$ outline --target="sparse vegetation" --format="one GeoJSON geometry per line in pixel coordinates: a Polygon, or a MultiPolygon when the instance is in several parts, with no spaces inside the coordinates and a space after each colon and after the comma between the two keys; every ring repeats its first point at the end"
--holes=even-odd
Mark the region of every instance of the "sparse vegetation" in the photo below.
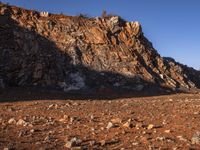
{"type": "Polygon", "coordinates": [[[8,3],[4,3],[0,1],[0,8],[6,7],[10,4],[8,3]]]}
{"type": "Polygon", "coordinates": [[[121,16],[110,13],[109,14],[104,10],[101,15],[101,17],[105,19],[109,19],[116,16],[120,18],[118,19],[122,22],[126,22],[126,20],[121,17],[121,16]]]}
{"type": "Polygon", "coordinates": [[[88,14],[86,14],[80,13],[78,16],[78,17],[83,18],[90,18],[88,14]]]}
{"type": "Polygon", "coordinates": [[[103,18],[107,18],[108,19],[115,16],[119,16],[111,13],[109,14],[108,15],[107,11],[103,10],[101,17],[103,18]]]}

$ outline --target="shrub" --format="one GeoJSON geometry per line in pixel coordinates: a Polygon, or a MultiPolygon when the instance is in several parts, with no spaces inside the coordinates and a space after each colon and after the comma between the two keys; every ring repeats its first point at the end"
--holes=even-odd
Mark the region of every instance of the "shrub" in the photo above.
{"type": "Polygon", "coordinates": [[[78,17],[83,18],[89,18],[89,15],[88,14],[84,14],[80,13],[78,16],[78,17]]]}

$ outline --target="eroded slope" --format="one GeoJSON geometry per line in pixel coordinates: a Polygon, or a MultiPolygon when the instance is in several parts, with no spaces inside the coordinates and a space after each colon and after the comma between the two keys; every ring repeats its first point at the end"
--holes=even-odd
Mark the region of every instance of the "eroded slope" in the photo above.
{"type": "Polygon", "coordinates": [[[137,91],[148,90],[152,87],[160,91],[163,87],[171,90],[188,89],[186,90],[200,88],[200,84],[199,72],[193,69],[177,63],[171,59],[162,58],[153,47],[151,43],[144,37],[141,26],[138,22],[127,22],[117,16],[101,18],[94,18],[74,17],[61,15],[57,15],[34,11],[8,6],[1,4],[0,29],[0,70],[1,86],[18,86],[22,87],[30,86],[51,87],[66,90],[64,91],[77,90],[91,90],[100,89],[107,90],[120,89],[137,91]]]}

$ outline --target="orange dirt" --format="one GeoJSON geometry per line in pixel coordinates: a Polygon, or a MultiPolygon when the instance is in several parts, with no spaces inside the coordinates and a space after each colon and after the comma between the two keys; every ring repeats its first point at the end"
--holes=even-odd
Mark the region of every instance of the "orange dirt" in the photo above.
{"type": "Polygon", "coordinates": [[[166,96],[140,97],[134,98],[127,98],[107,99],[97,100],[96,98],[80,100],[82,97],[74,95],[70,100],[66,95],[59,93],[31,92],[17,91],[5,91],[0,94],[0,149],[8,148],[9,149],[67,149],[70,147],[73,149],[156,149],[199,149],[198,140],[200,145],[200,140],[197,135],[200,130],[200,95],[196,94],[181,94],[166,96]],[[56,95],[59,99],[51,98],[51,95],[56,95]],[[70,143],[73,138],[75,142],[70,143]]]}

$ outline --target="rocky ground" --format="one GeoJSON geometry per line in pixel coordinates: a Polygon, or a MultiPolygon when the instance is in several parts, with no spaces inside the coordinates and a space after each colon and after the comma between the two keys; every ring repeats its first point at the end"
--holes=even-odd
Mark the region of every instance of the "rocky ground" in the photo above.
{"type": "Polygon", "coordinates": [[[100,99],[81,97],[81,95],[68,98],[69,96],[59,93],[31,92],[16,90],[14,91],[1,91],[0,98],[0,149],[71,149],[140,149],[196,149],[200,149],[200,95],[196,94],[180,94],[164,96],[155,96],[131,98],[125,98],[121,97],[114,99],[100,99]],[[50,96],[55,94],[57,97],[50,96]]]}

